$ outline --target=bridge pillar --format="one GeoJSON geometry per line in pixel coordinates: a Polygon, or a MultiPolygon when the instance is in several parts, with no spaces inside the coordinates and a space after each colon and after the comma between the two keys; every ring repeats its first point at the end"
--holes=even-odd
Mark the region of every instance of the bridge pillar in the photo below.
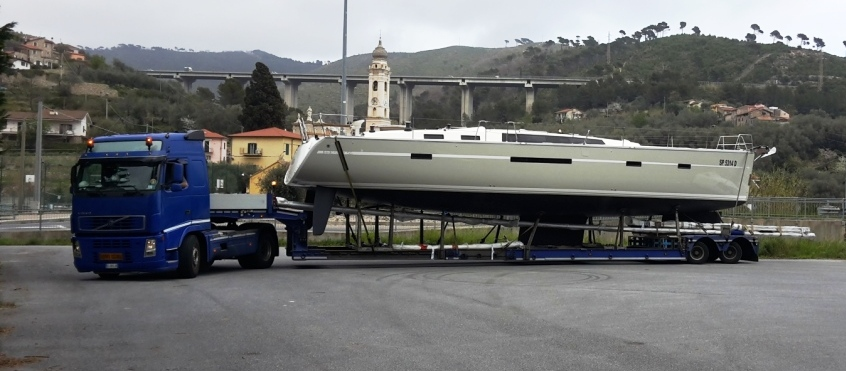
{"type": "Polygon", "coordinates": [[[474,87],[468,83],[460,83],[461,91],[461,115],[462,125],[465,125],[464,120],[471,120],[473,116],[473,106],[474,104],[473,99],[473,95],[474,87]]]}
{"type": "Polygon", "coordinates": [[[346,92],[346,99],[345,110],[344,114],[347,116],[342,120],[342,123],[346,121],[347,122],[352,122],[354,115],[354,89],[357,84],[347,81],[346,92]]]}
{"type": "Polygon", "coordinates": [[[398,124],[403,125],[406,121],[410,121],[412,119],[413,105],[413,91],[414,85],[412,84],[402,82],[399,85],[400,90],[399,95],[399,109],[398,124]]]}
{"type": "Polygon", "coordinates": [[[285,102],[289,108],[297,108],[298,102],[298,89],[300,82],[288,80],[281,80],[284,86],[283,91],[283,98],[285,102]]]}
{"type": "Polygon", "coordinates": [[[537,89],[537,88],[533,87],[531,83],[527,83],[525,86],[526,94],[526,111],[527,115],[532,113],[532,108],[534,101],[537,89]]]}
{"type": "Polygon", "coordinates": [[[192,91],[193,85],[193,83],[197,80],[193,78],[179,77],[177,79],[180,81],[185,91],[190,93],[192,91]]]}

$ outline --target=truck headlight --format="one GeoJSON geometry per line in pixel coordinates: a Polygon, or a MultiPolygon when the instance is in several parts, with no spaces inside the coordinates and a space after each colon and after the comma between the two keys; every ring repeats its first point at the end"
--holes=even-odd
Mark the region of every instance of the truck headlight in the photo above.
{"type": "Polygon", "coordinates": [[[144,254],[144,257],[154,257],[156,254],[156,239],[154,238],[153,238],[146,239],[144,254]]]}
{"type": "Polygon", "coordinates": [[[82,256],[78,241],[74,239],[72,241],[72,253],[74,258],[81,258],[82,256]]]}

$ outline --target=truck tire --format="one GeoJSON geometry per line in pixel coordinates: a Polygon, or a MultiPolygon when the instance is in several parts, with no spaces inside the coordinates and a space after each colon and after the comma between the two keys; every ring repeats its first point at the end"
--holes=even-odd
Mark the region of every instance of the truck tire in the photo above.
{"type": "Polygon", "coordinates": [[[238,258],[240,266],[245,269],[265,269],[271,267],[275,259],[274,253],[275,249],[278,244],[275,233],[271,233],[268,229],[264,229],[259,234],[257,251],[255,253],[238,258]]]}
{"type": "Polygon", "coordinates": [[[99,279],[107,280],[111,280],[115,279],[119,277],[120,273],[112,272],[98,272],[94,273],[96,274],[101,278],[99,279]]]}
{"type": "Polygon", "coordinates": [[[704,242],[698,241],[688,250],[686,258],[688,262],[694,264],[702,264],[708,262],[709,256],[710,251],[708,245],[704,242]]]}
{"type": "Polygon", "coordinates": [[[735,264],[739,262],[742,256],[742,248],[738,242],[731,242],[725,250],[719,252],[720,262],[730,264],[735,264]]]}
{"type": "Polygon", "coordinates": [[[196,277],[198,275],[200,267],[200,258],[201,256],[199,243],[195,235],[188,235],[183,241],[178,250],[178,262],[177,273],[179,277],[188,279],[196,277]]]}

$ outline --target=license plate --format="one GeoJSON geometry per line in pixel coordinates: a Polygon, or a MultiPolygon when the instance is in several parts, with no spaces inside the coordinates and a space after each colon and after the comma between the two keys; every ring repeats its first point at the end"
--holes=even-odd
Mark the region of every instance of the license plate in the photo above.
{"type": "Polygon", "coordinates": [[[121,253],[101,253],[100,252],[99,257],[101,261],[122,261],[123,259],[123,254],[121,253]]]}

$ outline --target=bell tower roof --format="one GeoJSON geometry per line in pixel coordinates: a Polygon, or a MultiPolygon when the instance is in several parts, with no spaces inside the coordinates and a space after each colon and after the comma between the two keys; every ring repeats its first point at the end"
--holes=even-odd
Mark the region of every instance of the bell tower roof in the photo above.
{"type": "Polygon", "coordinates": [[[388,56],[388,54],[384,47],[383,48],[381,40],[380,38],[378,46],[373,50],[372,55],[373,59],[382,59],[386,60],[388,56]]]}

